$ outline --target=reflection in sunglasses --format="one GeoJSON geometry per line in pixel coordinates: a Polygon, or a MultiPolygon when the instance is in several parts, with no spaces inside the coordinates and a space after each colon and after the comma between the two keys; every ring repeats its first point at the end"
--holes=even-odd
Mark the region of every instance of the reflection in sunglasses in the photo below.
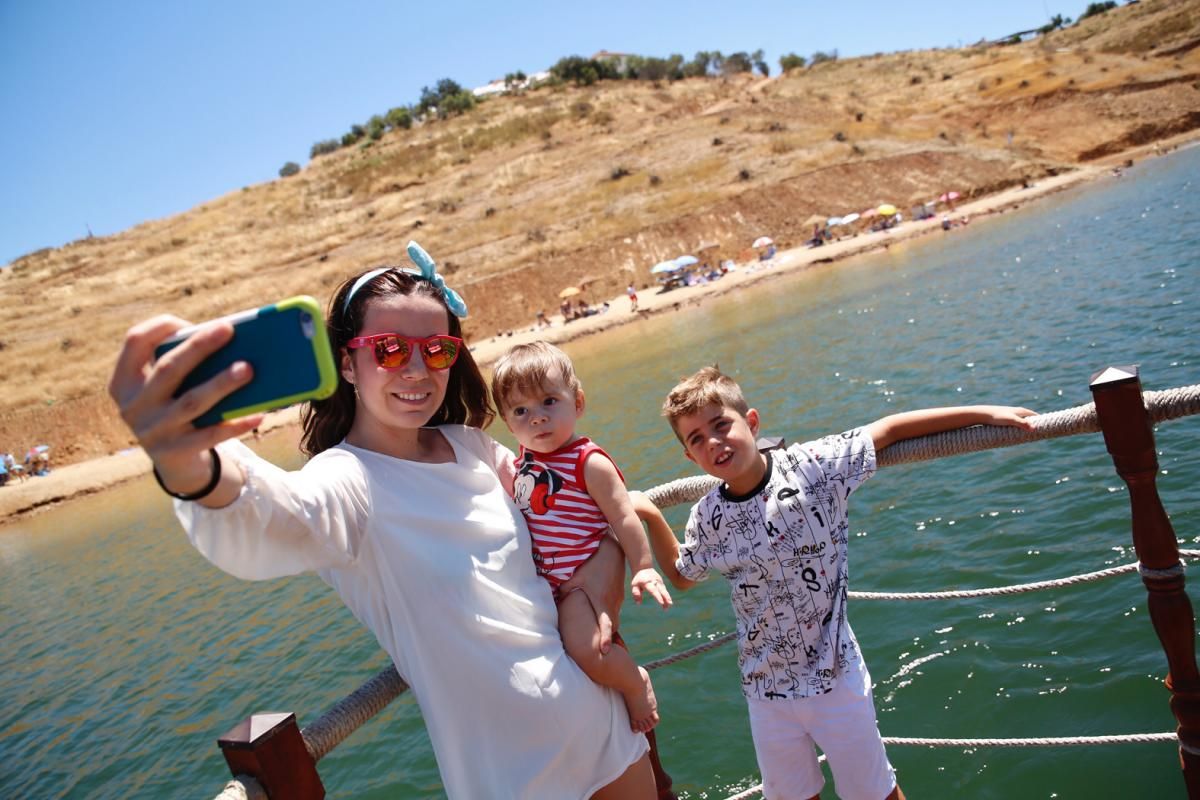
{"type": "Polygon", "coordinates": [[[355,349],[372,345],[376,362],[382,369],[393,370],[401,368],[409,362],[414,346],[420,351],[423,361],[428,368],[438,370],[447,369],[455,363],[461,349],[462,339],[448,335],[436,335],[424,338],[408,337],[395,333],[383,333],[351,339],[347,344],[348,349],[355,349]]]}

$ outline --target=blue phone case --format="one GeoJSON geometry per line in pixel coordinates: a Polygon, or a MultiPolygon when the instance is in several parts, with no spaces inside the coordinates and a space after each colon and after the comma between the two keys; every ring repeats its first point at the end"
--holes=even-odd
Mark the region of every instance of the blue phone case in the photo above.
{"type": "MultiPolygon", "coordinates": [[[[252,381],[224,398],[214,407],[192,421],[195,426],[202,427],[254,413],[284,407],[304,400],[328,397],[336,387],[337,377],[327,333],[317,302],[312,297],[298,296],[270,305],[227,317],[234,324],[234,335],[230,342],[199,364],[184,380],[176,392],[176,396],[212,378],[236,361],[247,361],[255,371],[252,381]]],[[[188,328],[156,348],[156,357],[160,357],[183,341],[194,329],[188,328]]]]}

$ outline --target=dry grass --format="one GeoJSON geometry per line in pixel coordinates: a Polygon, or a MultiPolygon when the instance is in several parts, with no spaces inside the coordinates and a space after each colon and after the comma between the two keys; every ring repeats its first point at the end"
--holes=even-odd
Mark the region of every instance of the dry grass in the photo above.
{"type": "Polygon", "coordinates": [[[238,189],[171,218],[149,221],[114,236],[91,239],[25,256],[0,273],[0,314],[7,321],[0,354],[0,451],[46,440],[80,458],[128,444],[103,390],[123,334],[132,322],[163,311],[198,320],[305,292],[324,300],[341,280],[371,265],[395,260],[410,237],[421,241],[469,296],[469,337],[528,323],[535,309],[556,307],[558,290],[583,276],[599,276],[597,285],[620,287],[633,272],[644,285],[650,265],[702,240],[719,241],[724,258],[734,256],[763,230],[785,245],[808,236],[797,223],[814,213],[839,212],[956,187],[960,191],[993,191],[1047,167],[1060,167],[1173,125],[1195,111],[1200,49],[1186,47],[1200,26],[1200,0],[1160,0],[1122,8],[1024,45],[884,54],[830,62],[769,80],[748,76],[653,85],[621,84],[548,88],[487,101],[465,116],[388,134],[376,142],[318,158],[293,177],[238,189]]]}

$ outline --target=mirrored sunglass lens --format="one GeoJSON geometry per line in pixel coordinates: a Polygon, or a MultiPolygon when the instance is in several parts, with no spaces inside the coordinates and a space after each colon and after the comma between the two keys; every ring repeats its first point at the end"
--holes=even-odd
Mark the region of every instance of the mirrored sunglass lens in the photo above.
{"type": "Polygon", "coordinates": [[[428,366],[434,369],[446,369],[454,363],[458,354],[458,344],[450,338],[438,337],[425,343],[423,347],[423,356],[428,366]]]}
{"type": "Polygon", "coordinates": [[[408,361],[410,351],[408,343],[402,339],[394,336],[389,336],[375,340],[375,353],[378,364],[383,368],[392,369],[402,366],[408,361]]]}

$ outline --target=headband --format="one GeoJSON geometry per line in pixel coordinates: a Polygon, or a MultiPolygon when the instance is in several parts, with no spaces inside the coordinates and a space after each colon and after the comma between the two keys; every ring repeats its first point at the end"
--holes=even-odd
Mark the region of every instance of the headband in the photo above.
{"type": "Polygon", "coordinates": [[[343,304],[343,314],[347,310],[355,294],[365,285],[378,276],[393,269],[430,282],[440,291],[449,310],[460,319],[467,317],[467,306],[459,294],[447,286],[443,278],[436,270],[436,264],[424,249],[414,241],[410,241],[407,246],[408,256],[417,268],[382,267],[369,271],[358,278],[347,293],[343,304]]]}

